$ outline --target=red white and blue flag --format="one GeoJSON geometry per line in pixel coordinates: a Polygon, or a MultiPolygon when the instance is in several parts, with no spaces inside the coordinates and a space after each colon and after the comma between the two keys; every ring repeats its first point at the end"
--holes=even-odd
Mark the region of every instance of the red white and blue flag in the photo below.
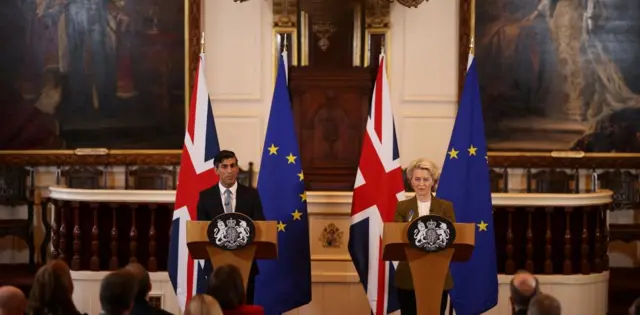
{"type": "Polygon", "coordinates": [[[206,286],[207,273],[203,271],[205,261],[192,259],[186,245],[186,220],[197,220],[197,205],[200,192],[218,183],[218,177],[214,170],[213,159],[220,150],[213,114],[204,73],[204,54],[201,54],[191,99],[185,136],[182,152],[171,231],[168,264],[168,273],[178,299],[182,313],[193,295],[201,293],[206,286]]]}
{"type": "Polygon", "coordinates": [[[372,100],[365,131],[359,165],[353,193],[349,246],[349,251],[370,303],[372,314],[377,315],[389,314],[399,309],[393,282],[396,263],[382,260],[382,243],[383,222],[392,222],[398,200],[404,200],[404,188],[393,115],[391,105],[389,87],[385,68],[385,58],[382,54],[380,61],[372,100]]]}

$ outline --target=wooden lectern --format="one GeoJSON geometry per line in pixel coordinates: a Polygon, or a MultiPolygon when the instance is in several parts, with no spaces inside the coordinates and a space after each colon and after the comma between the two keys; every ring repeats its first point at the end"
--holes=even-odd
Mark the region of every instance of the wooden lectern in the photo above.
{"type": "Polygon", "coordinates": [[[408,241],[407,230],[412,222],[390,222],[384,224],[383,237],[383,260],[390,261],[407,261],[411,271],[416,298],[417,313],[425,315],[439,315],[444,285],[451,261],[465,261],[470,259],[475,243],[475,225],[470,223],[454,223],[456,236],[454,242],[447,248],[438,252],[427,252],[412,246],[408,241]]]}
{"type": "Polygon", "coordinates": [[[255,229],[255,236],[254,241],[244,247],[233,250],[220,249],[210,242],[207,233],[210,221],[191,221],[186,221],[187,245],[189,251],[194,259],[210,259],[214,270],[218,266],[229,264],[237,266],[241,271],[246,292],[250,272],[254,259],[277,259],[277,229],[275,221],[253,221],[255,229]]]}

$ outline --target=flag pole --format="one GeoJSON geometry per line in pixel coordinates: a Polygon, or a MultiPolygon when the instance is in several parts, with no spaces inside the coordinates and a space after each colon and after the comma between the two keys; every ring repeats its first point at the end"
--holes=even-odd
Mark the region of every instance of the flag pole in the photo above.
{"type": "Polygon", "coordinates": [[[470,15],[469,19],[470,29],[470,36],[469,51],[470,55],[474,55],[475,51],[474,47],[475,33],[475,22],[476,18],[475,13],[476,9],[475,7],[476,1],[474,0],[470,0],[470,15]]]}
{"type": "Polygon", "coordinates": [[[284,67],[285,71],[285,79],[288,86],[288,49],[287,36],[285,35],[284,34],[283,50],[281,51],[281,55],[283,58],[284,67]]]}
{"type": "Polygon", "coordinates": [[[201,46],[200,53],[203,54],[204,54],[204,47],[205,41],[204,32],[202,32],[201,35],[201,40],[200,42],[201,46]]]}
{"type": "Polygon", "coordinates": [[[282,36],[284,37],[283,49],[285,52],[289,52],[288,51],[287,36],[286,35],[282,36]]]}

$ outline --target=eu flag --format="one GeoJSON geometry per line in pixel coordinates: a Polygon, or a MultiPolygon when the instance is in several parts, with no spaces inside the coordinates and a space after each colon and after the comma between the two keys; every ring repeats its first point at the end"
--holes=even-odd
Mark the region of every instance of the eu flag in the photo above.
{"type": "Polygon", "coordinates": [[[472,59],[467,72],[463,91],[437,191],[437,197],[451,201],[454,206],[456,221],[460,223],[475,223],[475,248],[469,261],[450,264],[454,285],[450,295],[456,315],[475,315],[483,313],[497,305],[498,295],[498,287],[495,242],[487,151],[478,80],[475,60],[472,59]]]}
{"type": "Polygon", "coordinates": [[[309,227],[304,179],[296,134],[294,128],[294,122],[287,82],[284,56],[280,56],[279,65],[264,145],[257,186],[262,202],[264,213],[267,220],[277,221],[278,245],[278,260],[258,260],[260,273],[256,278],[255,303],[264,307],[266,315],[278,315],[311,302],[311,273],[309,227]]]}

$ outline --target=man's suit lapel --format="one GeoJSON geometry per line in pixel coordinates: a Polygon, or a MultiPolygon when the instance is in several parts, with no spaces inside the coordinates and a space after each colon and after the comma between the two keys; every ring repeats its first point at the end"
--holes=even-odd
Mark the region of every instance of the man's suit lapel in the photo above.
{"type": "Polygon", "coordinates": [[[234,209],[234,212],[242,213],[248,215],[246,212],[246,208],[244,194],[245,192],[243,188],[240,184],[237,185],[236,194],[236,205],[234,209]]]}
{"type": "Polygon", "coordinates": [[[216,184],[214,187],[212,194],[213,193],[214,210],[213,217],[214,217],[223,213],[224,213],[224,208],[221,197],[219,184],[216,184]]]}

